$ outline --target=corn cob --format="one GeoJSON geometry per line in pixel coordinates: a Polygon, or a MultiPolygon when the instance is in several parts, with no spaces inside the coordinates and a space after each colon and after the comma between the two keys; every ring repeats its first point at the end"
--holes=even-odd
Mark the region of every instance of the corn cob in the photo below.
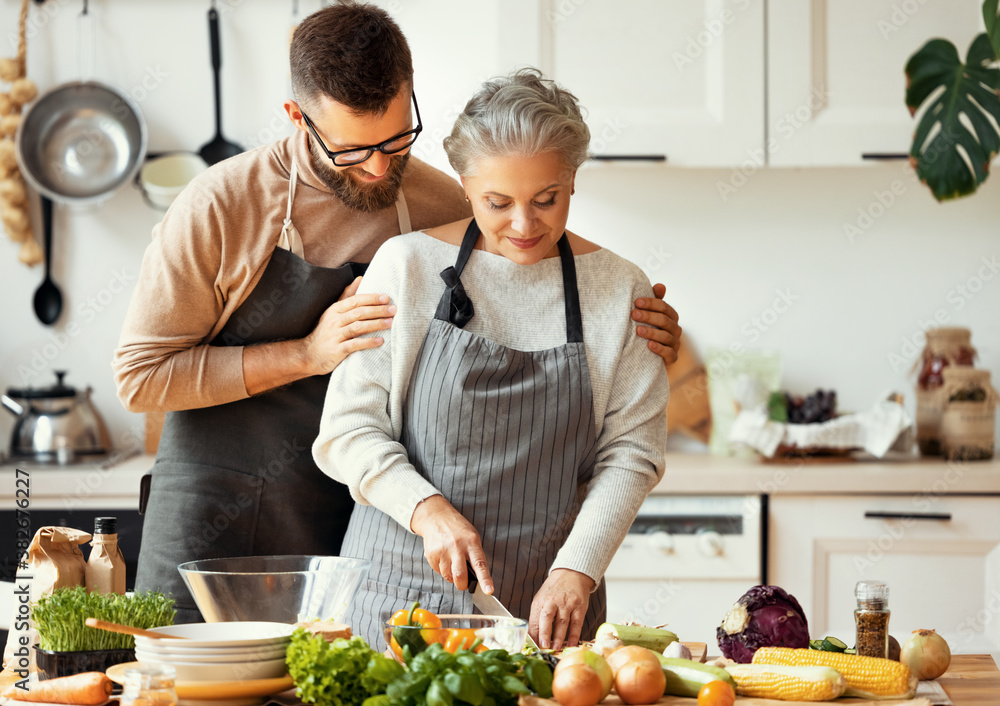
{"type": "Polygon", "coordinates": [[[736,693],[741,696],[796,701],[828,701],[839,697],[844,693],[846,686],[845,678],[835,669],[826,667],[794,667],[758,664],[736,664],[725,667],[736,682],[736,693]]]}
{"type": "Polygon", "coordinates": [[[831,667],[842,673],[847,683],[846,696],[873,699],[888,699],[911,698],[916,691],[917,680],[906,665],[889,659],[813,650],[803,648],[765,647],[757,650],[753,658],[753,664],[765,664],[791,666],[820,666],[831,667]]]}

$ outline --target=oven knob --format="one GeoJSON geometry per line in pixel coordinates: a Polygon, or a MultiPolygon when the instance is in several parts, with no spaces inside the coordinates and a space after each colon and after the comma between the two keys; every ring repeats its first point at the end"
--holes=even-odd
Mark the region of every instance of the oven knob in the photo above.
{"type": "Polygon", "coordinates": [[[662,530],[657,530],[647,534],[649,547],[655,551],[665,554],[669,554],[673,552],[674,548],[673,538],[671,534],[662,530]]]}
{"type": "Polygon", "coordinates": [[[716,556],[722,556],[724,547],[723,538],[719,532],[712,530],[698,532],[698,546],[700,551],[703,555],[711,557],[716,556]]]}

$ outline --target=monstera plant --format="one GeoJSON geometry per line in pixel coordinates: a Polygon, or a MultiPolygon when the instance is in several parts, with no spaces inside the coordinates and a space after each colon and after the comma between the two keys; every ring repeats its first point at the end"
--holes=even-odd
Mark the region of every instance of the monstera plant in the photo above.
{"type": "Polygon", "coordinates": [[[987,178],[991,161],[1000,149],[1000,21],[997,0],[985,0],[983,9],[986,31],[974,38],[963,63],[955,46],[945,39],[931,39],[910,58],[905,69],[907,77],[906,103],[912,115],[926,103],[926,107],[917,125],[910,154],[919,178],[926,183],[938,202],[972,194],[987,178]]]}

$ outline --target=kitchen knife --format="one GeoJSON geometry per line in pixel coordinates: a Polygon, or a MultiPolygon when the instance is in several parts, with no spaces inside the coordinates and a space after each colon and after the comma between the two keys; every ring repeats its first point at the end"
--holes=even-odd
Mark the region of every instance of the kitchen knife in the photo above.
{"type": "MultiPolygon", "coordinates": [[[[479,584],[478,580],[470,564],[467,568],[469,585],[468,589],[472,596],[473,604],[486,616],[514,617],[498,599],[492,595],[485,593],[479,584]]],[[[526,637],[527,645],[537,651],[541,650],[529,634],[526,637]]]]}

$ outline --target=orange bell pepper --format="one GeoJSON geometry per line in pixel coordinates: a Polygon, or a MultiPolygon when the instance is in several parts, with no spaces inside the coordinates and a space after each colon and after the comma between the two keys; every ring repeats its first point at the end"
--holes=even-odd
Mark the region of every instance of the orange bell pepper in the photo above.
{"type": "MultiPolygon", "coordinates": [[[[453,654],[460,649],[470,649],[476,641],[477,637],[474,629],[448,629],[446,638],[443,643],[445,650],[453,654]]],[[[475,652],[482,652],[488,648],[481,644],[476,647],[475,652]]]]}
{"type": "MultiPolygon", "coordinates": [[[[420,630],[421,637],[426,645],[443,642],[447,635],[445,630],[441,629],[442,624],[440,618],[430,611],[419,608],[419,602],[415,602],[411,608],[397,610],[390,619],[390,625],[395,627],[406,626],[414,626],[425,628],[420,630]]],[[[393,635],[390,642],[390,646],[394,654],[402,661],[404,652],[393,635]]]]}

